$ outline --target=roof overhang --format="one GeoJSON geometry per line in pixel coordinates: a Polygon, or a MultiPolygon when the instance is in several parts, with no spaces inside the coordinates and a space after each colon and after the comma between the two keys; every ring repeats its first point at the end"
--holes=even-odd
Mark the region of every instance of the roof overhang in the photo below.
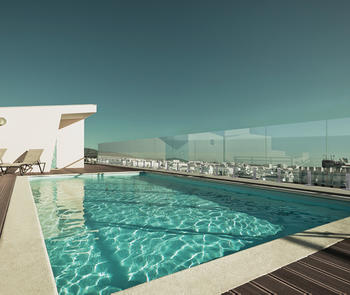
{"type": "Polygon", "coordinates": [[[61,129],[79,121],[83,120],[90,116],[94,114],[96,112],[92,112],[88,113],[78,113],[62,114],[61,117],[59,127],[59,129],[61,129]]]}
{"type": "Polygon", "coordinates": [[[0,107],[0,115],[2,112],[6,113],[10,112],[25,111],[44,112],[49,111],[58,113],[60,117],[59,129],[61,129],[77,122],[85,119],[93,114],[97,112],[97,105],[93,104],[82,104],[80,105],[60,105],[38,106],[30,106],[8,107],[0,107]]]}

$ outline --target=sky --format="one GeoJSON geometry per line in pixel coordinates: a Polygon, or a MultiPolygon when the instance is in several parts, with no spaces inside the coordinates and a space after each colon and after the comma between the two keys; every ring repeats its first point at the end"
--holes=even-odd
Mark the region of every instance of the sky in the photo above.
{"type": "Polygon", "coordinates": [[[0,3],[0,106],[76,104],[97,104],[99,112],[86,120],[86,146],[96,148],[97,143],[225,129],[242,128],[350,116],[350,0],[270,0],[214,0],[169,0],[59,1],[19,1],[13,0],[0,3]]]}

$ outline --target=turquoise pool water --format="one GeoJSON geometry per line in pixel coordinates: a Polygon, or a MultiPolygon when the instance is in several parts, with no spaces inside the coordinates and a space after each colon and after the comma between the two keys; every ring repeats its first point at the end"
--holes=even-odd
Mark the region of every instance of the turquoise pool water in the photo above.
{"type": "Polygon", "coordinates": [[[350,216],[350,203],[234,185],[228,185],[171,176],[144,173],[140,175],[119,176],[113,175],[84,175],[76,177],[43,177],[31,178],[31,186],[59,294],[108,294],[212,260],[258,244],[349,216],[350,216]]]}

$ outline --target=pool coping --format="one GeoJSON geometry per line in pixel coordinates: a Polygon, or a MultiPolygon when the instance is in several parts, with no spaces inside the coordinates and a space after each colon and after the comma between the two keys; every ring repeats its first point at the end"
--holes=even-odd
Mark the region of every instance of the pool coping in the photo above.
{"type": "Polygon", "coordinates": [[[57,290],[49,258],[47,253],[43,235],[36,208],[27,176],[18,176],[14,186],[0,242],[0,273],[1,281],[6,283],[0,285],[0,294],[12,294],[10,295],[23,294],[29,295],[46,294],[57,294],[57,290]]]}
{"type": "MultiPolygon", "coordinates": [[[[286,237],[275,240],[187,269],[113,294],[162,294],[162,290],[166,289],[168,294],[219,294],[292,262],[296,261],[331,245],[350,236],[347,230],[350,226],[350,217],[286,237]]],[[[38,217],[36,208],[31,190],[28,176],[17,177],[8,214],[4,227],[4,232],[0,242],[0,270],[0,277],[8,282],[5,287],[0,287],[0,293],[9,294],[57,294],[57,290],[38,217]]],[[[87,174],[130,174],[130,172],[79,173],[37,176],[32,177],[48,177],[73,176],[87,174]]],[[[137,170],[141,172],[145,170],[137,170]]]]}

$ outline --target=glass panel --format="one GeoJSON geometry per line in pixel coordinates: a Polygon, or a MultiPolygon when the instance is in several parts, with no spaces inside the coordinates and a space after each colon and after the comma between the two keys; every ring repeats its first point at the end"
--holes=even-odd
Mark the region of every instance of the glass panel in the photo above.
{"type": "Polygon", "coordinates": [[[347,163],[350,159],[350,118],[343,118],[341,119],[328,120],[327,124],[328,126],[328,136],[327,145],[328,159],[338,161],[340,160],[347,163]]]}
{"type": "Polygon", "coordinates": [[[224,160],[223,132],[209,132],[205,133],[198,133],[189,135],[190,143],[190,150],[189,159],[192,161],[220,162],[224,160]]]}
{"type": "MultiPolygon", "coordinates": [[[[156,169],[174,170],[182,172],[248,178],[282,182],[289,182],[340,187],[345,187],[346,172],[348,162],[350,158],[350,118],[315,121],[278,125],[188,134],[110,143],[99,144],[99,162],[106,163],[156,169]]],[[[350,188],[350,177],[348,187],[350,188]]]]}
{"type": "Polygon", "coordinates": [[[226,141],[227,159],[236,163],[241,163],[255,165],[261,165],[266,163],[266,155],[265,128],[263,127],[254,128],[236,129],[225,131],[226,137],[226,141]]]}
{"type": "Polygon", "coordinates": [[[305,167],[314,166],[321,166],[322,160],[326,154],[326,150],[325,146],[326,140],[326,130],[325,121],[312,121],[310,122],[305,122],[301,123],[270,126],[267,127],[268,156],[270,164],[279,164],[284,167],[289,166],[301,166],[305,167]]]}

